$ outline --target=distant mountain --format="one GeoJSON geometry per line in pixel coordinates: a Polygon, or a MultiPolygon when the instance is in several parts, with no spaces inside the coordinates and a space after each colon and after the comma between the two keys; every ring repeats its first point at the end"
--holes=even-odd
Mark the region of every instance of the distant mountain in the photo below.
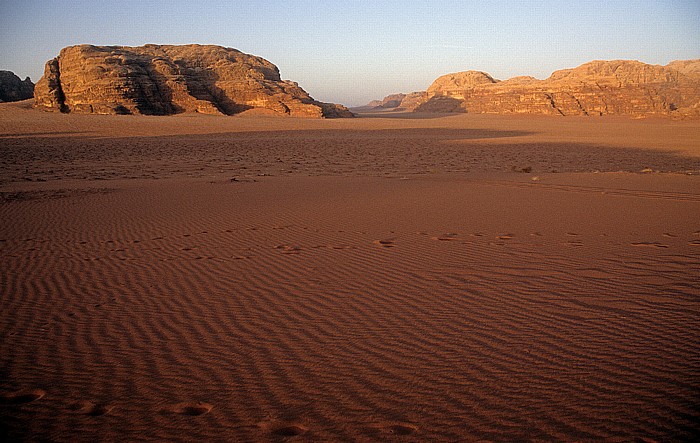
{"type": "Polygon", "coordinates": [[[352,113],[344,106],[316,101],[295,82],[281,79],[278,68],[267,60],[229,48],[211,45],[148,45],[137,47],[80,45],[63,48],[57,57],[47,62],[44,75],[36,85],[34,96],[36,108],[66,112],[108,114],[146,114],[165,115],[186,112],[232,115],[249,110],[257,110],[275,114],[305,117],[352,117],[352,113]]]}
{"type": "Polygon", "coordinates": [[[28,77],[23,81],[11,71],[0,70],[0,102],[7,102],[25,100],[33,97],[34,88],[34,84],[28,77]]]}
{"type": "Polygon", "coordinates": [[[479,71],[467,71],[444,75],[435,80],[426,91],[407,95],[396,108],[419,112],[460,112],[506,114],[595,115],[612,115],[700,117],[700,60],[674,61],[665,66],[644,64],[638,61],[617,60],[613,61],[593,61],[575,68],[556,71],[546,80],[539,80],[532,77],[515,77],[504,81],[496,80],[486,73],[479,71]]]}
{"type": "Polygon", "coordinates": [[[392,94],[387,96],[381,100],[376,100],[371,102],[367,104],[368,107],[377,108],[395,108],[399,106],[402,101],[407,95],[399,92],[398,94],[392,94]]]}

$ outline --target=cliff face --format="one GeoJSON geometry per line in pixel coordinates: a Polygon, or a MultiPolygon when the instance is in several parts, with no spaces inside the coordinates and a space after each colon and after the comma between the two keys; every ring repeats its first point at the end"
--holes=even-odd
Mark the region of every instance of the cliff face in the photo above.
{"type": "Polygon", "coordinates": [[[0,102],[9,102],[29,99],[33,96],[34,84],[28,77],[23,81],[12,72],[0,70],[0,102]]]}
{"type": "Polygon", "coordinates": [[[497,81],[492,78],[489,74],[479,71],[465,71],[465,72],[443,75],[435,80],[428,89],[428,94],[442,94],[447,95],[454,94],[458,94],[465,90],[496,83],[497,81]]]}
{"type": "Polygon", "coordinates": [[[186,45],[182,46],[160,45],[148,45],[140,47],[126,47],[81,45],[64,48],[57,57],[46,63],[44,75],[36,86],[34,95],[36,108],[66,112],[109,114],[146,114],[163,115],[187,112],[233,115],[247,110],[262,108],[278,114],[305,117],[352,117],[351,113],[343,106],[315,101],[294,82],[282,80],[278,68],[267,60],[232,49],[218,46],[186,45]]]}
{"type": "Polygon", "coordinates": [[[674,61],[668,64],[667,67],[678,71],[688,76],[698,79],[700,79],[700,59],[693,60],[680,60],[674,61]]]}
{"type": "Polygon", "coordinates": [[[446,75],[436,79],[426,92],[413,94],[409,102],[405,98],[399,107],[420,112],[459,112],[513,114],[586,115],[603,115],[614,114],[638,116],[649,116],[653,115],[687,117],[700,116],[700,60],[674,61],[666,66],[650,65],[635,61],[594,61],[575,68],[556,71],[547,80],[538,80],[532,77],[517,77],[504,81],[495,80],[487,74],[479,71],[469,71],[446,75]]]}
{"type": "Polygon", "coordinates": [[[392,94],[385,97],[381,100],[375,100],[368,103],[365,107],[378,109],[387,108],[397,108],[406,96],[407,94],[400,93],[396,94],[392,94]]]}

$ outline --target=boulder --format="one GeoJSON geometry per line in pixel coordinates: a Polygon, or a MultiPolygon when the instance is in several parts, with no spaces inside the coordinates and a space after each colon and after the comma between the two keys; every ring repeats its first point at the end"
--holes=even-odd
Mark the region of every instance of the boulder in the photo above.
{"type": "Polygon", "coordinates": [[[230,115],[261,108],[282,115],[305,117],[351,117],[352,113],[343,106],[315,101],[295,82],[281,79],[278,68],[265,59],[243,53],[235,49],[211,45],[148,45],[137,47],[80,45],[63,48],[57,57],[46,63],[44,75],[37,84],[34,93],[36,108],[66,112],[106,114],[135,114],[166,115],[187,112],[230,115]]]}

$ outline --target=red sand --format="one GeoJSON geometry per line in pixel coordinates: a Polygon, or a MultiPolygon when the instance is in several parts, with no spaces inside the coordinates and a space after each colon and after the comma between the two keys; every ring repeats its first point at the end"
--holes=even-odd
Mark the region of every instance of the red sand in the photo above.
{"type": "Polygon", "coordinates": [[[700,123],[657,120],[498,117],[462,115],[429,119],[383,118],[325,121],[263,118],[82,116],[47,114],[4,103],[0,108],[0,228],[2,309],[0,313],[0,423],[14,440],[97,441],[337,441],[690,440],[698,435],[700,378],[700,123]]]}

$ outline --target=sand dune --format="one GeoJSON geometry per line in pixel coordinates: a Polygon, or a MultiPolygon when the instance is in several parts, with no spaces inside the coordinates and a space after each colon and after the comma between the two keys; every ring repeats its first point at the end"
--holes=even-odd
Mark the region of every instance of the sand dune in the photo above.
{"type": "Polygon", "coordinates": [[[700,134],[696,123],[646,120],[522,118],[459,115],[429,119],[369,118],[341,121],[200,117],[148,118],[54,115],[0,105],[0,239],[2,275],[0,415],[11,439],[70,441],[336,441],[691,440],[700,432],[697,408],[700,275],[700,134]]]}

